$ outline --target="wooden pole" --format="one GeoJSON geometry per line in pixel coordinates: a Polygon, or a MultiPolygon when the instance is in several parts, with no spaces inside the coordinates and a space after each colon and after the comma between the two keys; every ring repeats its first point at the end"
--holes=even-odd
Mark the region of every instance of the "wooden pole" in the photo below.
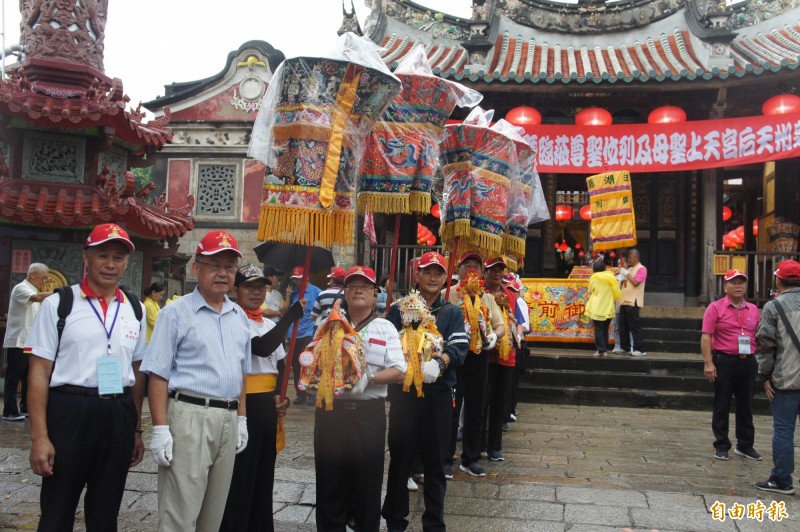
{"type": "Polygon", "coordinates": [[[446,285],[445,297],[445,301],[449,301],[449,295],[451,287],[452,281],[452,277],[455,265],[456,255],[458,248],[459,239],[455,239],[451,253],[448,263],[448,267],[446,285]]]}
{"type": "Polygon", "coordinates": [[[392,303],[394,282],[396,272],[397,255],[399,243],[399,234],[401,222],[401,214],[397,212],[395,220],[393,243],[390,255],[390,268],[389,277],[387,285],[387,293],[386,308],[385,310],[387,313],[392,303]]]}
{"type": "MultiPolygon", "coordinates": [[[[299,320],[294,325],[285,362],[284,372],[281,385],[280,396],[281,403],[286,397],[288,386],[288,382],[292,367],[292,359],[297,341],[297,335],[299,327],[299,320]]],[[[304,274],[301,283],[298,295],[298,301],[303,299],[308,283],[309,273],[313,252],[313,246],[308,246],[306,253],[304,264],[304,274]]]]}

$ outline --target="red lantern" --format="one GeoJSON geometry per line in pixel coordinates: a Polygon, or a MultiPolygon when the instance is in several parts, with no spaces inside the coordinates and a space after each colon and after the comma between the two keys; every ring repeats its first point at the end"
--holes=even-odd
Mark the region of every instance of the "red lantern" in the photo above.
{"type": "Polygon", "coordinates": [[[557,205],[555,208],[555,217],[556,221],[562,222],[571,220],[573,217],[573,210],[571,206],[565,205],[557,205]]]}
{"type": "Polygon", "coordinates": [[[781,94],[767,99],[762,106],[762,113],[765,115],[779,115],[800,112],[800,96],[792,94],[781,94]]]}
{"type": "Polygon", "coordinates": [[[437,203],[431,207],[430,212],[433,217],[437,219],[440,219],[441,214],[440,205],[437,203]]]}
{"type": "Polygon", "coordinates": [[[612,124],[612,115],[607,110],[596,107],[592,107],[581,110],[575,117],[575,124],[581,126],[607,126],[612,124]]]}
{"type": "Polygon", "coordinates": [[[581,247],[580,243],[576,243],[575,245],[575,249],[580,249],[581,247]]]}
{"type": "Polygon", "coordinates": [[[730,240],[730,241],[734,243],[734,247],[741,245],[743,243],[743,239],[740,239],[739,235],[737,234],[735,230],[734,231],[730,231],[727,235],[730,240]]]}
{"type": "Polygon", "coordinates": [[[754,219],[752,225],[752,232],[754,236],[757,236],[758,234],[758,219],[754,219]]]}
{"type": "Polygon", "coordinates": [[[722,209],[722,220],[723,222],[727,222],[732,216],[732,210],[727,206],[723,206],[722,209]]]}
{"type": "Polygon", "coordinates": [[[728,234],[727,234],[722,237],[723,246],[726,248],[735,248],[737,244],[736,243],[734,239],[728,234]]]}
{"type": "Polygon", "coordinates": [[[517,126],[534,125],[539,125],[542,121],[542,116],[535,108],[527,106],[520,106],[510,110],[506,115],[505,119],[512,124],[517,126]]]}
{"type": "Polygon", "coordinates": [[[585,257],[585,253],[582,249],[578,254],[578,257],[582,259],[583,258],[585,257]]]}
{"type": "Polygon", "coordinates": [[[569,248],[569,247],[565,241],[563,241],[560,246],[559,249],[561,252],[566,252],[569,248]]]}
{"type": "Polygon", "coordinates": [[[615,259],[617,255],[615,251],[613,250],[609,252],[609,257],[613,259],[614,257],[615,259]]]}
{"type": "Polygon", "coordinates": [[[687,117],[685,112],[682,108],[675,106],[663,106],[653,110],[648,117],[648,124],[658,124],[681,123],[686,121],[687,117]]]}
{"type": "Polygon", "coordinates": [[[556,251],[558,251],[560,246],[559,243],[560,242],[555,242],[554,247],[556,251]]]}
{"type": "Polygon", "coordinates": [[[581,206],[579,213],[581,218],[586,221],[590,221],[591,219],[591,207],[590,205],[586,205],[582,207],[581,206]]]}
{"type": "Polygon", "coordinates": [[[745,237],[744,232],[744,227],[745,226],[741,225],[734,230],[736,237],[743,242],[745,237]]]}

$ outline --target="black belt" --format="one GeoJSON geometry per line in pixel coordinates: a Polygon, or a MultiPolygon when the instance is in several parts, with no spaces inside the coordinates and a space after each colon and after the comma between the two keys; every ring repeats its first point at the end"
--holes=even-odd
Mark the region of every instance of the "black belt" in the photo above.
{"type": "Polygon", "coordinates": [[[715,354],[722,355],[730,357],[737,357],[743,359],[753,356],[754,355],[736,354],[726,353],[721,351],[715,350],[714,352],[715,354]]]}
{"type": "Polygon", "coordinates": [[[334,408],[341,408],[347,410],[358,410],[377,407],[379,403],[381,404],[385,404],[385,398],[375,398],[377,399],[355,400],[334,400],[334,408]]]}
{"type": "Polygon", "coordinates": [[[169,397],[179,401],[195,405],[207,407],[218,408],[229,410],[236,410],[239,406],[239,400],[226,400],[203,398],[187,395],[181,392],[173,391],[169,393],[169,397]]]}
{"type": "Polygon", "coordinates": [[[112,399],[126,397],[130,394],[131,387],[124,387],[122,393],[116,394],[108,394],[100,395],[97,387],[86,387],[70,385],[62,385],[50,388],[50,392],[62,393],[87,397],[96,397],[102,399],[112,399]]]}

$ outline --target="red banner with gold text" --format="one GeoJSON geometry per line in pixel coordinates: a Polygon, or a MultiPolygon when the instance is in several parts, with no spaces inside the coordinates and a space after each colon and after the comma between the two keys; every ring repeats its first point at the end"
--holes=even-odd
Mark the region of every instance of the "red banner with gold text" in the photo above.
{"type": "Polygon", "coordinates": [[[760,116],[687,122],[678,124],[630,124],[605,126],[546,125],[524,126],[527,140],[537,152],[538,168],[539,173],[565,173],[594,174],[625,169],[632,173],[679,171],[708,168],[736,166],[800,156],[800,113],[771,116],[760,116]]]}

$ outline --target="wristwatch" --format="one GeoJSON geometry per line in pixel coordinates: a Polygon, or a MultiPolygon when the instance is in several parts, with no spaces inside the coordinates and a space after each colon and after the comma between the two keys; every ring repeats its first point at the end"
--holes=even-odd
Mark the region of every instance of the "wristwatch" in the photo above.
{"type": "Polygon", "coordinates": [[[444,373],[445,372],[447,368],[447,364],[445,362],[442,358],[437,357],[436,360],[438,364],[440,369],[440,373],[444,373]]]}
{"type": "Polygon", "coordinates": [[[371,372],[367,371],[366,374],[367,382],[368,384],[372,384],[374,380],[374,376],[371,372]]]}

